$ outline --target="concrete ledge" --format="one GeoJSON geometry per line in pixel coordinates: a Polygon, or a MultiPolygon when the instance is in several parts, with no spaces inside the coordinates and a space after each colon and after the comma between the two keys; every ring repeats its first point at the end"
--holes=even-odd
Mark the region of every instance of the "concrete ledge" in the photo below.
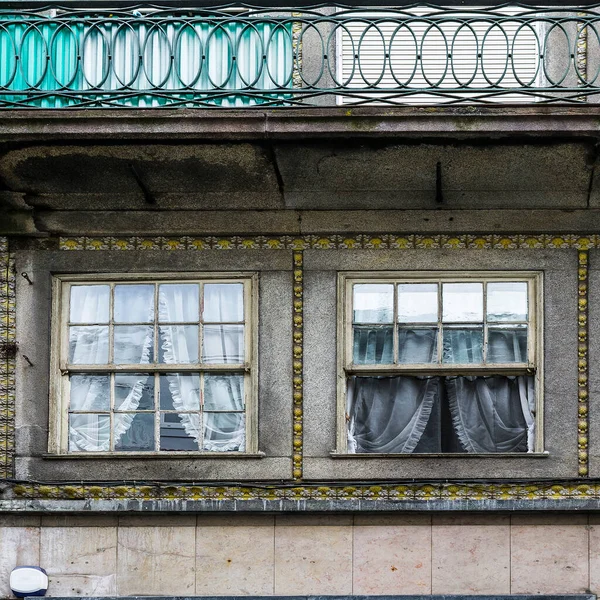
{"type": "Polygon", "coordinates": [[[57,514],[65,513],[74,514],[123,513],[264,513],[352,513],[363,512],[384,513],[407,512],[557,512],[600,512],[600,499],[480,500],[436,500],[404,501],[351,499],[347,500],[135,500],[23,500],[0,500],[0,513],[57,514]]]}
{"type": "MultiPolygon", "coordinates": [[[[277,596],[145,596],[129,596],[129,600],[222,600],[226,598],[230,600],[347,600],[369,600],[375,598],[379,600],[468,600],[472,599],[481,600],[505,600],[509,598],[513,600],[595,600],[597,596],[593,594],[571,594],[555,595],[541,594],[531,595],[517,594],[495,595],[416,595],[350,595],[346,596],[338,595],[277,596]]],[[[121,600],[122,597],[99,596],[99,597],[86,596],[79,598],[87,600],[121,600]]],[[[56,600],[78,600],[78,596],[77,597],[52,597],[56,600]]],[[[29,600],[37,599],[40,597],[29,597],[29,600]]]]}
{"type": "Polygon", "coordinates": [[[530,105],[526,106],[400,107],[352,107],[225,110],[221,109],[178,109],[18,110],[0,110],[0,142],[102,139],[113,140],[258,140],[288,140],[314,138],[367,138],[398,137],[402,138],[445,137],[455,139],[499,138],[521,136],[550,137],[600,137],[600,106],[584,106],[530,105]]]}

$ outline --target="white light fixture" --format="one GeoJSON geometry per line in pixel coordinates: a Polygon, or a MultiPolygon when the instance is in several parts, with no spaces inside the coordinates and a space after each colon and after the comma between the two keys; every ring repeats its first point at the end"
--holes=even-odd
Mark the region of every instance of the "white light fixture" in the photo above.
{"type": "Polygon", "coordinates": [[[13,569],[10,575],[9,584],[12,592],[16,597],[21,598],[28,596],[45,596],[48,588],[48,577],[46,572],[43,568],[34,566],[21,566],[13,569]]]}

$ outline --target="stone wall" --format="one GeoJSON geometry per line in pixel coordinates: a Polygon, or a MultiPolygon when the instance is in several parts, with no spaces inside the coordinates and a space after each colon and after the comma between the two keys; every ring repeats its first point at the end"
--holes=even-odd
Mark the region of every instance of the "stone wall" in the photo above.
{"type": "Polygon", "coordinates": [[[0,596],[9,596],[8,574],[15,565],[39,565],[48,570],[50,581],[49,596],[154,595],[435,594],[542,594],[600,592],[600,515],[572,514],[549,514],[541,515],[422,515],[255,516],[227,515],[124,516],[2,516],[0,522],[0,596]]]}

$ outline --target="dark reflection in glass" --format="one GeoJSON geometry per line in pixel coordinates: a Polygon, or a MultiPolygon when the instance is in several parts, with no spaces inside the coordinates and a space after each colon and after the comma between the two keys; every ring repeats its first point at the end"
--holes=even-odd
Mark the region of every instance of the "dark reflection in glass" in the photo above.
{"type": "Polygon", "coordinates": [[[354,364],[393,364],[393,326],[354,326],[353,357],[354,364]]]}
{"type": "Polygon", "coordinates": [[[114,416],[114,442],[116,451],[154,451],[154,414],[150,413],[116,413],[114,416]]]}
{"type": "Polygon", "coordinates": [[[191,414],[161,413],[160,430],[160,451],[199,451],[197,439],[200,432],[200,418],[199,414],[191,414]]]}

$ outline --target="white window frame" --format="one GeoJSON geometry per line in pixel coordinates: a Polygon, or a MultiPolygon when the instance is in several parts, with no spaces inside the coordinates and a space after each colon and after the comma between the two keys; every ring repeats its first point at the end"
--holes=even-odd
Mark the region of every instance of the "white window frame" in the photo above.
{"type": "Polygon", "coordinates": [[[257,393],[258,384],[258,274],[253,272],[196,272],[192,273],[142,273],[78,274],[54,274],[52,281],[52,309],[50,373],[49,436],[48,450],[49,454],[88,457],[170,457],[187,455],[213,457],[226,456],[241,456],[258,453],[257,393]],[[243,365],[229,364],[207,364],[201,363],[180,365],[157,363],[146,365],[90,365],[69,365],[67,361],[69,345],[68,332],[70,289],[73,284],[114,284],[137,283],[244,283],[244,361],[243,365]],[[70,394],[69,375],[78,372],[118,373],[137,372],[164,373],[175,372],[205,373],[234,372],[243,373],[245,378],[244,392],[245,398],[245,449],[240,451],[128,451],[73,452],[68,450],[68,422],[70,394]]]}
{"type": "MultiPolygon", "coordinates": [[[[338,272],[337,341],[337,446],[334,454],[348,455],[347,415],[346,410],[347,378],[352,375],[482,375],[486,374],[511,375],[533,374],[535,378],[535,442],[533,454],[543,453],[543,273],[536,271],[472,271],[468,272],[446,271],[373,271],[369,272],[338,272]],[[401,283],[458,283],[481,282],[513,282],[526,281],[528,285],[528,364],[517,365],[513,364],[467,365],[453,364],[428,364],[356,365],[352,363],[353,349],[353,300],[352,285],[363,283],[390,283],[395,285],[401,283]]],[[[394,336],[396,340],[398,326],[396,313],[393,317],[394,336]]],[[[461,454],[443,453],[434,456],[450,457],[465,456],[461,454]]],[[[389,456],[433,456],[430,454],[403,454],[389,456]]],[[[350,454],[354,457],[364,457],[370,454],[350,454]]],[[[394,287],[394,307],[398,288],[394,287]]],[[[442,317],[439,310],[438,328],[442,317]]],[[[481,456],[498,456],[493,453],[481,456]]]]}

